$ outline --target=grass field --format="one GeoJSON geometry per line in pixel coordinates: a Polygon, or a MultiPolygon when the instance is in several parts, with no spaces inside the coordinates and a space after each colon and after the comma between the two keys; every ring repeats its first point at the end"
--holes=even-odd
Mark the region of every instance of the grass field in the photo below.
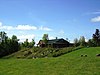
{"type": "Polygon", "coordinates": [[[0,59],[0,75],[100,75],[100,57],[96,57],[96,54],[100,53],[100,47],[92,47],[90,48],[85,48],[71,52],[67,54],[63,55],[59,57],[53,58],[46,58],[30,59],[0,59]],[[79,56],[82,54],[87,54],[87,57],[83,57],[79,56]]]}

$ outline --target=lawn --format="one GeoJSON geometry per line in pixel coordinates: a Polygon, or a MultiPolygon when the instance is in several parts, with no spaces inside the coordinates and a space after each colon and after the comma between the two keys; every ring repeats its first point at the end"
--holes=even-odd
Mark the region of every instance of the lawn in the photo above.
{"type": "Polygon", "coordinates": [[[90,48],[83,48],[79,50],[74,51],[67,54],[63,55],[62,56],[53,58],[53,57],[46,58],[30,59],[0,59],[0,75],[100,75],[100,57],[96,57],[96,54],[100,53],[100,47],[92,47],[90,48]],[[87,57],[83,57],[79,56],[82,54],[87,54],[87,57]]]}

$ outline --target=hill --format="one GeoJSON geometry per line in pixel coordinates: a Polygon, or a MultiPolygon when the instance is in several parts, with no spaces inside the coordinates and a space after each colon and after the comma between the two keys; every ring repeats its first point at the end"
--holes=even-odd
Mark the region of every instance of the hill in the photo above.
{"type": "Polygon", "coordinates": [[[96,54],[100,53],[100,47],[93,47],[89,48],[83,48],[79,50],[74,51],[56,58],[52,57],[46,58],[30,59],[0,59],[0,75],[100,75],[100,57],[97,57],[96,54]],[[87,57],[81,57],[82,53],[83,55],[87,54],[87,57]]]}
{"type": "Polygon", "coordinates": [[[32,48],[23,48],[19,51],[4,57],[2,57],[7,59],[10,58],[24,59],[31,59],[42,58],[53,57],[57,57],[65,54],[82,48],[84,47],[74,47],[60,48],[42,48],[38,47],[34,47],[32,48]]]}

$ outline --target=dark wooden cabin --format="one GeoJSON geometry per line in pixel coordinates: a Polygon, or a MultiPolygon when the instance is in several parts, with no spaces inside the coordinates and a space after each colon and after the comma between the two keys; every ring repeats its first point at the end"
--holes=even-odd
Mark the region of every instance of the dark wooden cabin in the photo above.
{"type": "Polygon", "coordinates": [[[69,42],[65,40],[62,38],[63,39],[58,39],[48,40],[46,44],[42,41],[44,40],[40,40],[38,44],[37,45],[41,47],[49,47],[58,48],[69,47],[69,42]]]}

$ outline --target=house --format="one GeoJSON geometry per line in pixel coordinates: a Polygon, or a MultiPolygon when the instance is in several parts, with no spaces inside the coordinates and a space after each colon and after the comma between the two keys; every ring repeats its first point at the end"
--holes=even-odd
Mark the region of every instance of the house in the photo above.
{"type": "Polygon", "coordinates": [[[40,40],[38,44],[36,44],[40,47],[49,47],[58,48],[69,47],[69,42],[63,39],[64,38],[59,39],[55,38],[57,39],[48,40],[46,44],[42,41],[44,40],[40,40]]]}
{"type": "Polygon", "coordinates": [[[38,44],[36,45],[40,47],[45,47],[46,44],[45,43],[43,40],[40,40],[38,44]]]}

